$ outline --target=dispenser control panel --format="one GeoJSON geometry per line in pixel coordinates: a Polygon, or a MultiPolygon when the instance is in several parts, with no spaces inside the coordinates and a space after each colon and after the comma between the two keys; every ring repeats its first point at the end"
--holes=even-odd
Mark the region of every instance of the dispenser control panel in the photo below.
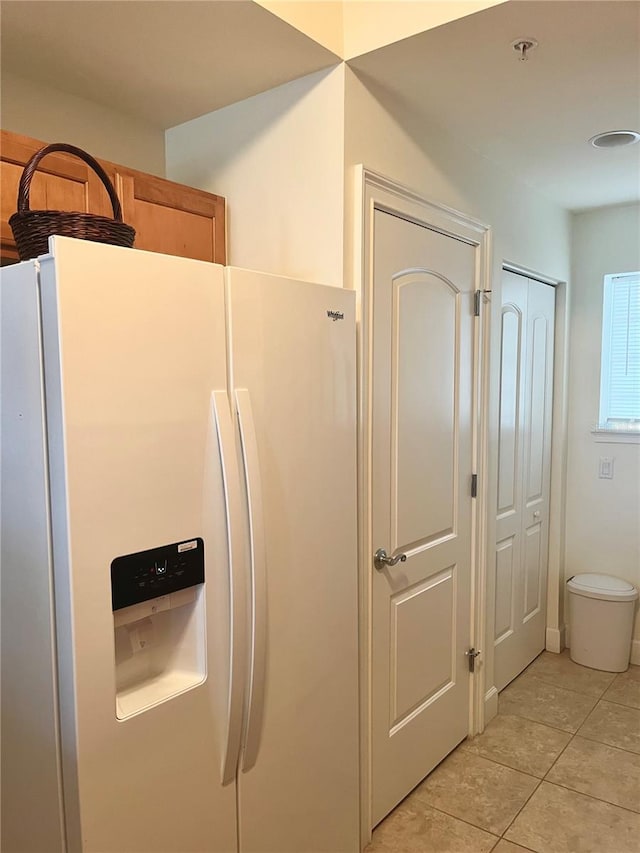
{"type": "Polygon", "coordinates": [[[111,562],[111,577],[112,607],[113,611],[187,588],[204,582],[204,543],[201,537],[136,553],[118,557],[111,562]]]}

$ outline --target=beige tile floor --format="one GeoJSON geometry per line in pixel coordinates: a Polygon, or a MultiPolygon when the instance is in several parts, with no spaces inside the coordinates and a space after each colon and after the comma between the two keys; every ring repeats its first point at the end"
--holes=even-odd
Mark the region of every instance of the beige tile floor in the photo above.
{"type": "Polygon", "coordinates": [[[640,853],[640,666],[617,675],[593,670],[574,664],[566,651],[560,655],[544,652],[499,695],[499,714],[479,737],[464,742],[429,775],[376,829],[366,853],[575,853],[640,853]]]}

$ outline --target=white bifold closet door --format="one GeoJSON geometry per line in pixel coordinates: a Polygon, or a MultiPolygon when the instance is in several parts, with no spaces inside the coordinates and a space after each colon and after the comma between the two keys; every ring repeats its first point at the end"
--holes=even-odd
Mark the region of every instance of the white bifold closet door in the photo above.
{"type": "Polygon", "coordinates": [[[495,568],[495,683],[499,691],[521,672],[545,647],[552,409],[553,386],[554,320],[555,292],[553,286],[504,270],[502,293],[499,436],[498,447],[498,487],[495,568]]]}

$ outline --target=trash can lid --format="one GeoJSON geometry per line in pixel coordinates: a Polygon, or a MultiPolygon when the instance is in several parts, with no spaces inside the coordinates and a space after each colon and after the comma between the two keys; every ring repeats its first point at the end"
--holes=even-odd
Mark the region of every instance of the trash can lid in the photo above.
{"type": "Polygon", "coordinates": [[[568,580],[567,585],[570,592],[590,598],[613,601],[633,601],[638,598],[638,591],[635,586],[627,581],[614,576],[592,573],[582,573],[574,576],[568,580]]]}

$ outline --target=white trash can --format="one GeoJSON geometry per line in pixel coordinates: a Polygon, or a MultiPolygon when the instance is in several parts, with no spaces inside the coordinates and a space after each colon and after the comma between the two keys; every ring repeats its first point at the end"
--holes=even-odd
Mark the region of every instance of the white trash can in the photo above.
{"type": "Polygon", "coordinates": [[[570,656],[573,661],[587,667],[612,672],[626,671],[629,665],[634,618],[635,602],[638,597],[638,590],[630,583],[617,577],[592,573],[574,575],[567,583],[569,592],[570,630],[570,656]]]}

